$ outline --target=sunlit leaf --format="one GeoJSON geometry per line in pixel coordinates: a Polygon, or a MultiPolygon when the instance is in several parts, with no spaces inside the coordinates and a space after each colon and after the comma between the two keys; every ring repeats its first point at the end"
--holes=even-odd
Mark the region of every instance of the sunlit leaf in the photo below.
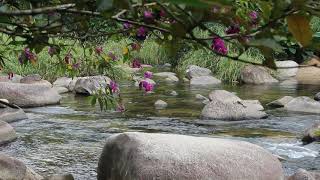
{"type": "Polygon", "coordinates": [[[294,37],[301,45],[305,47],[305,46],[309,45],[312,39],[312,31],[310,25],[310,20],[308,17],[301,15],[292,15],[287,17],[288,28],[291,33],[292,33],[294,37]]]}

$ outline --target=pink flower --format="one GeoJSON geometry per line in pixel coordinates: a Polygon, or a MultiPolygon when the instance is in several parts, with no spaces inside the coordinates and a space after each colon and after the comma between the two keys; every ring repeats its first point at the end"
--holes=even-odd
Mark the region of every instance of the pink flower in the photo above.
{"type": "Polygon", "coordinates": [[[138,50],[136,51],[140,50],[141,47],[140,44],[136,43],[132,43],[131,46],[132,50],[138,50]]]}
{"type": "Polygon", "coordinates": [[[148,19],[153,19],[153,15],[151,11],[144,11],[144,17],[148,19]]]}
{"type": "Polygon", "coordinates": [[[109,87],[112,93],[115,93],[119,91],[119,89],[118,85],[115,81],[111,81],[109,85],[109,87]]]}
{"type": "Polygon", "coordinates": [[[254,11],[251,11],[249,14],[249,16],[252,21],[256,21],[257,20],[259,15],[258,12],[254,11]]]}
{"type": "Polygon", "coordinates": [[[144,40],[146,38],[147,34],[147,29],[144,27],[140,27],[139,29],[138,27],[137,33],[137,37],[142,40],[144,40]]]}
{"type": "Polygon", "coordinates": [[[77,63],[72,64],[72,68],[75,69],[75,70],[80,68],[80,63],[79,62],[77,63]]]}
{"type": "Polygon", "coordinates": [[[227,54],[228,50],[225,44],[224,40],[218,37],[217,37],[213,39],[212,45],[211,47],[215,52],[225,55],[227,54]]]}
{"type": "Polygon", "coordinates": [[[95,52],[99,55],[103,52],[103,48],[100,46],[99,46],[95,48],[95,52]]]}
{"type": "Polygon", "coordinates": [[[10,72],[8,74],[8,79],[11,80],[13,79],[14,75],[14,73],[10,72]]]}
{"type": "Polygon", "coordinates": [[[141,64],[139,60],[138,59],[134,59],[132,63],[132,67],[135,68],[141,68],[141,64]]]}
{"type": "Polygon", "coordinates": [[[148,79],[152,78],[153,73],[149,71],[146,71],[144,74],[145,79],[146,78],[150,78],[148,79]]]}
{"type": "Polygon", "coordinates": [[[140,89],[144,89],[145,92],[149,92],[153,91],[154,87],[153,84],[147,81],[143,80],[144,81],[141,81],[139,85],[140,89]]]}
{"type": "Polygon", "coordinates": [[[161,9],[159,14],[161,18],[162,17],[165,17],[166,16],[166,12],[162,9],[161,9]]]}
{"type": "Polygon", "coordinates": [[[126,21],[123,25],[123,28],[126,30],[130,29],[131,27],[132,29],[132,24],[131,24],[127,22],[126,21]]]}

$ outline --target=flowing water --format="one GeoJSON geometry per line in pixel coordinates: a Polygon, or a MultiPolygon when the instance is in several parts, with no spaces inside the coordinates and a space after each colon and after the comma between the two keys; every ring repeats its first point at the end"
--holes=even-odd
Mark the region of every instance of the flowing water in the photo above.
{"type": "Polygon", "coordinates": [[[243,99],[259,99],[263,105],[285,95],[299,96],[304,95],[311,96],[320,90],[320,86],[227,86],[211,88],[201,88],[191,87],[187,84],[167,84],[163,83],[157,87],[155,93],[147,95],[135,88],[130,82],[122,83],[121,91],[127,108],[127,113],[107,112],[100,112],[98,107],[91,107],[87,97],[77,96],[70,94],[63,95],[63,99],[61,105],[29,109],[26,110],[29,119],[12,123],[19,136],[17,140],[5,146],[0,147],[0,151],[22,160],[33,169],[43,175],[62,173],[72,173],[78,180],[87,180],[96,179],[97,162],[105,141],[107,137],[115,133],[129,131],[170,133],[212,137],[216,137],[238,139],[257,144],[286,159],[283,164],[286,174],[292,174],[296,169],[301,168],[320,171],[320,157],[319,152],[320,144],[314,143],[303,147],[299,137],[305,129],[313,124],[315,120],[320,120],[320,115],[296,113],[291,113],[280,110],[273,110],[266,108],[269,115],[268,119],[232,122],[205,120],[198,119],[204,105],[195,99],[195,93],[206,95],[213,89],[224,89],[234,92],[243,99]],[[158,99],[165,100],[169,105],[165,110],[156,110],[152,104],[158,99]],[[179,95],[175,97],[170,95],[171,90],[177,91],[179,95]]]}

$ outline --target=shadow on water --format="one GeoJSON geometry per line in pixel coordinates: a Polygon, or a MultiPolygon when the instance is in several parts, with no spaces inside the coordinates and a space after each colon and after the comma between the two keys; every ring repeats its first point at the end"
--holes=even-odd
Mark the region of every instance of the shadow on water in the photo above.
{"type": "Polygon", "coordinates": [[[209,92],[215,89],[224,89],[235,93],[243,99],[258,99],[264,104],[286,95],[297,96],[311,96],[320,90],[320,86],[281,86],[277,85],[271,86],[233,86],[225,85],[218,87],[191,87],[185,83],[171,84],[162,83],[156,87],[155,93],[146,95],[130,82],[124,82],[121,89],[127,111],[123,113],[111,112],[100,112],[99,108],[91,106],[87,97],[70,94],[63,95],[62,105],[27,109],[29,119],[13,123],[19,136],[18,140],[0,148],[0,150],[22,160],[38,172],[45,175],[59,173],[73,173],[77,179],[96,179],[96,172],[97,162],[106,138],[115,133],[133,131],[156,133],[170,133],[223,138],[239,139],[257,144],[269,150],[273,153],[286,158],[283,165],[287,174],[291,174],[295,169],[302,168],[310,170],[320,170],[320,161],[319,154],[320,144],[313,144],[306,146],[302,146],[299,140],[302,132],[316,120],[320,120],[320,115],[290,113],[276,110],[267,110],[270,115],[267,119],[259,120],[230,122],[220,121],[207,121],[199,119],[203,103],[195,99],[195,94],[201,94],[207,96],[209,92]],[[166,101],[168,105],[167,109],[159,110],[154,109],[154,102],[159,99],[166,101]],[[169,95],[172,90],[177,91],[177,96],[169,95]]]}

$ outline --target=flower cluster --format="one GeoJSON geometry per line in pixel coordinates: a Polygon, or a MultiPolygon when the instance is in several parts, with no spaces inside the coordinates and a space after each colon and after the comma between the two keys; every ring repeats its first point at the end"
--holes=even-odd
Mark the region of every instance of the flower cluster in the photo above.
{"type": "Polygon", "coordinates": [[[230,26],[229,26],[226,31],[226,34],[238,34],[240,31],[240,26],[238,24],[234,24],[230,26]]]}
{"type": "Polygon", "coordinates": [[[139,87],[140,89],[144,89],[144,91],[148,93],[148,92],[152,92],[154,88],[153,84],[152,83],[145,80],[143,80],[139,83],[139,87]]]}
{"type": "Polygon", "coordinates": [[[225,55],[228,53],[228,50],[223,39],[218,37],[217,37],[213,39],[211,48],[216,52],[220,54],[225,55]]]}
{"type": "Polygon", "coordinates": [[[48,49],[48,53],[52,58],[53,56],[53,55],[57,54],[57,49],[55,47],[51,47],[51,45],[48,49]]]}
{"type": "Polygon", "coordinates": [[[100,46],[99,46],[95,48],[95,51],[97,55],[101,55],[103,52],[103,48],[100,46]]]}
{"type": "Polygon", "coordinates": [[[109,85],[109,87],[112,93],[116,93],[120,91],[118,85],[115,81],[111,81],[109,85]]]}
{"type": "Polygon", "coordinates": [[[25,62],[30,61],[31,63],[35,63],[37,59],[37,56],[32,52],[31,52],[29,48],[25,48],[23,52],[20,55],[18,59],[20,63],[20,64],[24,64],[25,62]]]}
{"type": "Polygon", "coordinates": [[[144,74],[144,77],[150,79],[152,78],[153,74],[152,72],[148,71],[147,70],[144,74]]]}
{"type": "Polygon", "coordinates": [[[142,67],[140,61],[138,59],[134,59],[132,62],[132,68],[141,68],[142,67]]]}

